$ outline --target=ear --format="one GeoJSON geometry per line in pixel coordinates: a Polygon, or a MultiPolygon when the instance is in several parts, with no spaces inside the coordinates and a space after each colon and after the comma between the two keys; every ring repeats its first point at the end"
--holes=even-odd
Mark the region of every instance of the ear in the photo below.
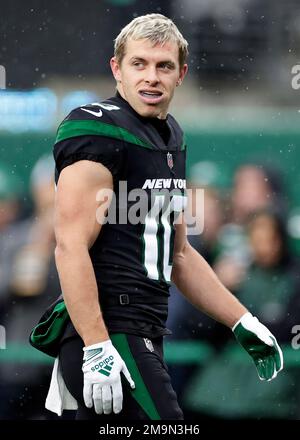
{"type": "Polygon", "coordinates": [[[180,70],[179,77],[177,81],[176,86],[182,85],[181,84],[188,71],[188,65],[186,64],[184,64],[182,68],[180,70]]]}
{"type": "Polygon", "coordinates": [[[110,61],[110,66],[114,77],[116,81],[121,82],[122,77],[121,72],[120,66],[116,58],[117,57],[112,57],[110,61]]]}

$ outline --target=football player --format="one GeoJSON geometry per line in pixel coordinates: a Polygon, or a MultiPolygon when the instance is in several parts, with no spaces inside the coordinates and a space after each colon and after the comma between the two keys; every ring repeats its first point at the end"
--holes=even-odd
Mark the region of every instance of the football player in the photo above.
{"type": "Polygon", "coordinates": [[[188,44],[170,18],[157,14],[150,14],[133,19],[120,33],[115,41],[115,52],[110,62],[112,72],[116,82],[116,95],[99,103],[82,106],[73,110],[59,126],[54,151],[56,166],[56,186],[55,231],[57,243],[55,255],[63,296],[70,319],[60,340],[59,365],[65,385],[78,404],[77,419],[165,419],[174,420],[183,418],[163,357],[163,337],[169,333],[165,326],[168,309],[169,286],[172,280],[189,301],[202,311],[232,329],[238,340],[254,359],[260,379],[272,380],[282,368],[282,354],[274,336],[223,286],[207,263],[187,242],[183,213],[185,193],[185,166],[186,146],[181,128],[168,111],[175,89],[182,84],[188,69],[187,64],[188,44]],[[140,221],[130,221],[129,211],[134,209],[136,198],[128,196],[135,190],[143,191],[148,201],[139,206],[140,221]],[[114,208],[114,214],[104,221],[108,209],[114,208]]]}

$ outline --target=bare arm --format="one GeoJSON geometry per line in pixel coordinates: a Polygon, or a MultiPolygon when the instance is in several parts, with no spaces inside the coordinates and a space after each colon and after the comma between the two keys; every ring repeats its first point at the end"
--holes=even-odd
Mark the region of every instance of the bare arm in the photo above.
{"type": "Polygon", "coordinates": [[[188,242],[186,236],[186,227],[182,220],[181,224],[177,224],[176,227],[172,275],[172,280],[185,297],[197,308],[214,319],[231,328],[241,317],[247,310],[228,290],[219,280],[213,270],[203,258],[188,242]]]}
{"type": "Polygon", "coordinates": [[[97,222],[96,211],[104,207],[100,207],[100,203],[96,201],[96,195],[98,191],[105,188],[112,189],[113,185],[112,176],[108,169],[99,163],[83,160],[64,168],[60,175],[57,187],[55,205],[55,233],[56,239],[55,260],[66,305],[71,319],[77,331],[83,340],[86,346],[108,340],[109,336],[103,320],[98,298],[98,290],[94,271],[90,257],[89,251],[101,230],[101,224],[97,222]]]}

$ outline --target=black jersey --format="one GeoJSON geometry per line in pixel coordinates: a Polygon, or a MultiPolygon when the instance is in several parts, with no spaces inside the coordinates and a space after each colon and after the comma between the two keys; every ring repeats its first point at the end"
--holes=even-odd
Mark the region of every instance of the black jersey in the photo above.
{"type": "Polygon", "coordinates": [[[121,96],[118,95],[100,103],[80,107],[72,111],[59,127],[54,148],[56,167],[55,179],[57,184],[62,168],[82,159],[100,162],[109,169],[113,177],[115,198],[111,205],[107,216],[108,220],[102,227],[99,235],[90,250],[90,255],[96,277],[104,320],[110,332],[121,332],[153,337],[169,333],[165,326],[166,322],[175,230],[174,221],[184,206],[185,194],[185,144],[182,131],[173,117],[169,114],[165,121],[141,117],[121,96]],[[148,196],[146,204],[136,204],[141,199],[134,194],[137,190],[148,196]],[[134,214],[141,220],[132,222],[129,214],[134,214]]]}

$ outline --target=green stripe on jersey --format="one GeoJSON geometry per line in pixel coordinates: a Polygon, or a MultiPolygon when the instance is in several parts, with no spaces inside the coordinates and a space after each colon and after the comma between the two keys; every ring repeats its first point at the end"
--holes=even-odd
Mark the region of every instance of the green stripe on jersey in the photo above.
{"type": "Polygon", "coordinates": [[[185,134],[184,132],[181,146],[181,151],[186,150],[186,143],[187,145],[186,138],[185,134]]]}
{"type": "Polygon", "coordinates": [[[56,143],[74,137],[86,135],[96,135],[109,137],[128,142],[146,148],[152,149],[152,146],[140,139],[136,136],[125,129],[117,126],[95,120],[66,120],[59,126],[56,139],[56,143]]]}
{"type": "Polygon", "coordinates": [[[135,383],[135,389],[131,390],[131,393],[133,397],[138,403],[149,417],[152,420],[161,420],[160,416],[153,400],[145,384],[135,360],[131,352],[127,339],[126,334],[119,333],[117,334],[110,334],[110,337],[114,346],[117,350],[124,361],[130,373],[132,378],[135,383]]]}

